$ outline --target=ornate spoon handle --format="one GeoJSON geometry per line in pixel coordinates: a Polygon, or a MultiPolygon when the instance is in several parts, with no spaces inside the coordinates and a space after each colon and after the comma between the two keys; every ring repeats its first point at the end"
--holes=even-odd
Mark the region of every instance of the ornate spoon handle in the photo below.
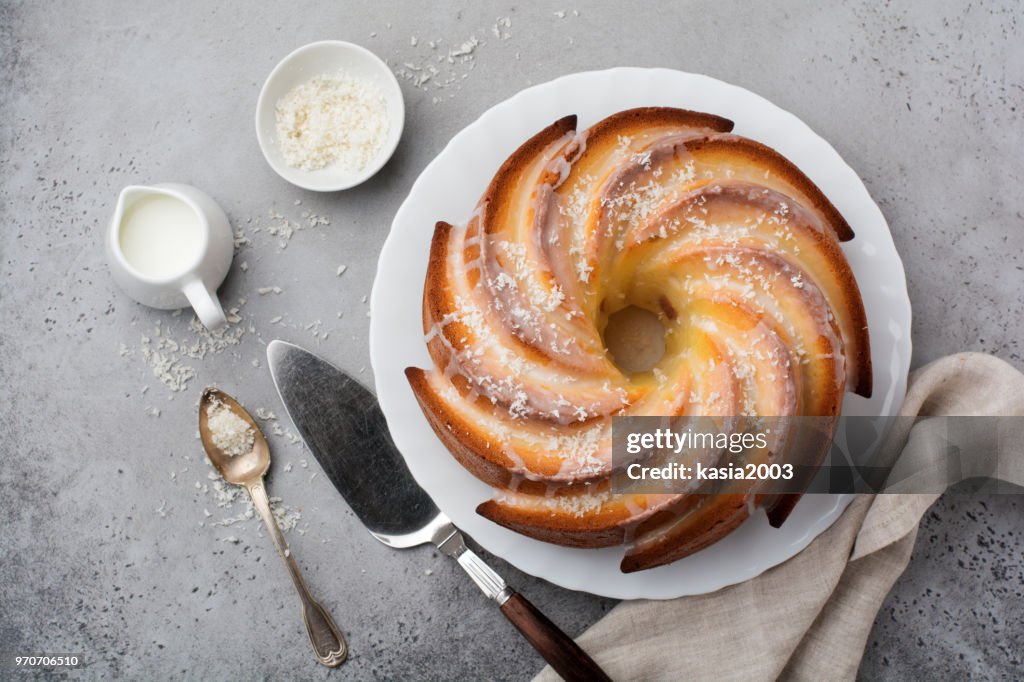
{"type": "Polygon", "coordinates": [[[322,665],[329,667],[338,667],[347,658],[347,645],[345,640],[330,615],[311,595],[302,577],[300,570],[291,555],[284,537],[271,511],[269,498],[262,482],[246,486],[253,503],[269,532],[276,548],[288,569],[290,576],[302,602],[304,623],[313,649],[317,659],[322,665]]]}

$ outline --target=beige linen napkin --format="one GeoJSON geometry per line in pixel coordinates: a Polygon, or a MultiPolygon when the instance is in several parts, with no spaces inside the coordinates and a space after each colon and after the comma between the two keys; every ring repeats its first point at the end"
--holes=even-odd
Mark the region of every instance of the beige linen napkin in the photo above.
{"type": "MultiPolygon", "coordinates": [[[[621,603],[580,637],[578,641],[615,680],[674,680],[685,679],[752,680],[788,679],[831,680],[854,678],[877,613],[886,595],[908,564],[921,518],[939,494],[859,495],[836,522],[797,556],[749,581],[708,594],[667,601],[634,601],[621,603]]],[[[986,415],[993,416],[1024,415],[1024,376],[1005,362],[985,354],[964,353],[942,359],[913,372],[901,415],[914,416],[986,415]]],[[[1024,451],[1021,436],[1013,441],[1011,456],[1002,456],[999,478],[1024,486],[1024,451]]],[[[554,680],[558,677],[548,666],[535,680],[554,680]]],[[[959,444],[970,451],[971,442],[959,444]]]]}

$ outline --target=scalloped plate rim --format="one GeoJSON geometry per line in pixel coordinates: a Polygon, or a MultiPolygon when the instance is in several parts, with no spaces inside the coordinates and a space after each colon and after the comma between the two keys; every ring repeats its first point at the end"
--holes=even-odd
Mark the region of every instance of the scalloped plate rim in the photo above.
{"type": "MultiPolygon", "coordinates": [[[[879,246],[897,268],[888,279],[896,280],[897,290],[882,292],[894,312],[886,317],[892,338],[892,361],[888,367],[876,362],[875,374],[885,370],[888,387],[885,411],[892,412],[904,398],[911,353],[910,325],[911,311],[903,267],[886,220],[857,174],[828,142],[816,134],[800,118],[747,89],[707,76],[664,68],[619,67],[568,74],[520,91],[487,110],[457,133],[420,173],[395,216],[380,255],[370,303],[370,352],[379,400],[394,439],[418,482],[431,494],[440,508],[487,550],[528,573],[566,588],[622,599],[664,599],[710,592],[748,580],[796,555],[838,518],[852,500],[853,495],[805,496],[781,530],[770,529],[762,512],[756,515],[730,536],[693,556],[712,556],[717,546],[741,544],[723,553],[723,559],[697,571],[689,570],[692,557],[649,571],[632,574],[606,574],[598,580],[588,568],[611,563],[617,568],[622,549],[587,550],[559,547],[521,536],[477,516],[469,517],[459,511],[461,497],[490,490],[457,464],[431,430],[404,378],[405,361],[388,360],[396,329],[388,327],[386,310],[395,308],[388,283],[383,278],[403,256],[414,257],[425,265],[428,252],[410,253],[415,240],[399,239],[415,233],[415,223],[425,222],[429,227],[438,219],[460,220],[465,216],[414,215],[428,184],[473,135],[521,108],[528,99],[551,91],[563,91],[568,83],[590,79],[614,81],[618,78],[647,76],[653,81],[684,79],[694,86],[707,86],[771,114],[798,131],[804,144],[821,147],[826,157],[811,170],[798,164],[811,177],[829,172],[829,182],[849,184],[845,198],[855,202],[881,230],[874,238],[886,237],[882,244],[861,245],[861,250],[879,246]],[[745,556],[746,561],[724,561],[730,553],[744,555],[744,538],[762,538],[768,533],[788,533],[774,556],[745,556]],[[452,489],[441,489],[434,470],[447,467],[445,459],[465,475],[452,489]],[[583,553],[583,559],[558,561],[559,553],[583,553]],[[423,454],[427,449],[443,453],[443,459],[423,454]],[[801,525],[794,530],[793,521],[799,518],[801,525]],[[423,444],[424,428],[429,446],[423,444]],[[812,500],[815,509],[808,515],[812,500]]],[[[415,339],[421,359],[429,358],[419,333],[415,339]]],[[[422,277],[411,285],[418,301],[422,294],[422,277]]],[[[431,230],[425,230],[425,241],[429,245],[431,230]]],[[[664,99],[659,91],[650,100],[664,99]]],[[[739,129],[743,122],[733,115],[739,129]]],[[[510,141],[517,145],[526,137],[510,141]]],[[[508,155],[501,155],[494,168],[508,155]]]]}

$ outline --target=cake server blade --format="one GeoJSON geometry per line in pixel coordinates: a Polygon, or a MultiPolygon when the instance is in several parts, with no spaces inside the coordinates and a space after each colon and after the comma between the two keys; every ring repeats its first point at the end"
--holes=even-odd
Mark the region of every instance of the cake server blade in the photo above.
{"type": "Polygon", "coordinates": [[[440,510],[415,480],[390,436],[384,415],[375,397],[360,383],[325,360],[293,344],[274,339],[268,346],[267,355],[272,377],[285,408],[300,435],[332,483],[373,536],[391,547],[402,548],[431,543],[457,561],[489,599],[497,603],[505,616],[556,671],[567,680],[610,680],[607,675],[578,645],[518,592],[513,589],[466,545],[462,534],[440,510]]]}
{"type": "MultiPolygon", "coordinates": [[[[323,359],[295,345],[276,340],[268,344],[267,355],[272,377],[283,404],[297,430],[329,479],[367,529],[386,544],[409,546],[402,536],[417,533],[430,525],[441,513],[433,501],[415,481],[390,436],[384,416],[374,395],[354,379],[323,359]]],[[[427,537],[414,544],[430,541],[427,537]]]]}

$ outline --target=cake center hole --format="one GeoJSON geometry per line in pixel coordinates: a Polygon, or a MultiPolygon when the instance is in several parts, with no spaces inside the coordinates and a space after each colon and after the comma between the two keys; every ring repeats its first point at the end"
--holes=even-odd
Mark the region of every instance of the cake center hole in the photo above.
{"type": "Polygon", "coordinates": [[[616,312],[609,317],[604,333],[605,344],[614,362],[623,372],[630,373],[647,372],[654,368],[665,354],[665,327],[657,315],[643,308],[635,306],[629,306],[616,312]]]}

